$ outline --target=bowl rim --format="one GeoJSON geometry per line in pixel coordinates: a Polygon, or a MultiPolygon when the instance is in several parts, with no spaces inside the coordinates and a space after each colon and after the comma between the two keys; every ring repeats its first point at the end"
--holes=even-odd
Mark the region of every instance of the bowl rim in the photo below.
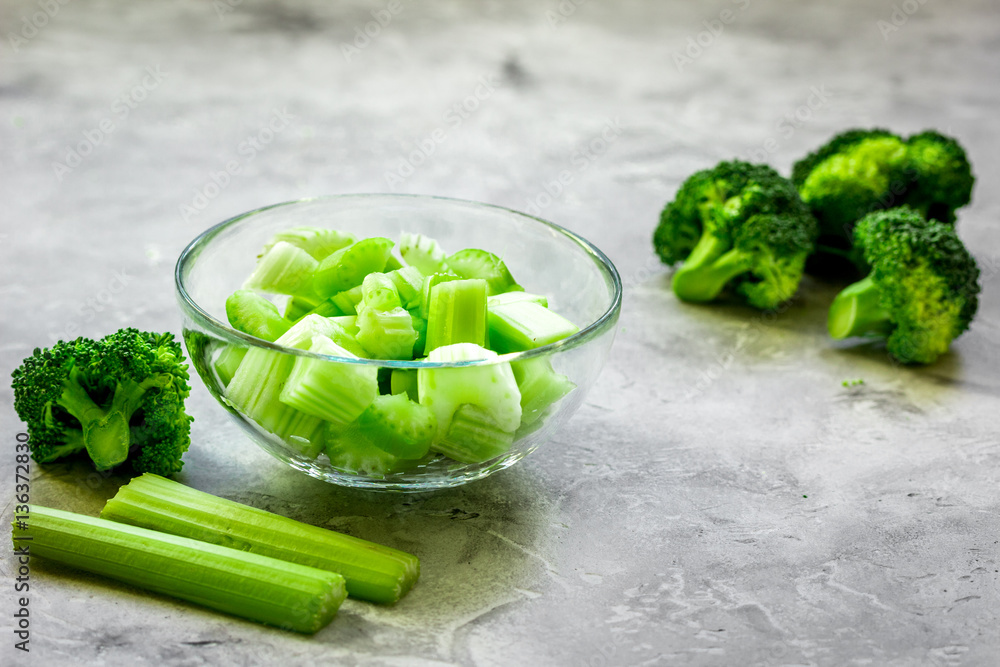
{"type": "Polygon", "coordinates": [[[529,214],[495,204],[442,196],[401,193],[351,193],[300,198],[260,207],[231,217],[208,228],[193,239],[180,253],[174,267],[174,282],[179,302],[186,314],[211,333],[246,346],[341,363],[405,369],[483,366],[542,357],[581,346],[600,335],[616,322],[620,312],[622,300],[622,283],[618,271],[607,255],[585,238],[559,225],[529,214]],[[533,221],[569,239],[593,260],[611,283],[612,293],[610,304],[601,316],[573,335],[555,342],[529,350],[500,354],[482,359],[448,362],[417,360],[396,360],[333,356],[279,345],[239,331],[211,315],[190,296],[184,284],[184,270],[216,236],[246,219],[275,208],[321,201],[348,199],[368,198],[415,199],[490,208],[533,221]]]}

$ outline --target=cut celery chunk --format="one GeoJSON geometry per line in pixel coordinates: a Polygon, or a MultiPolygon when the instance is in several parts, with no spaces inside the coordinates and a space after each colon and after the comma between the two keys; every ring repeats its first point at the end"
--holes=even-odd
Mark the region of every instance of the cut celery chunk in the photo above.
{"type": "Polygon", "coordinates": [[[385,546],[314,526],[202,492],[165,478],[147,473],[132,480],[118,491],[101,512],[102,518],[218,545],[340,574],[345,579],[347,594],[353,597],[388,604],[398,601],[413,586],[419,575],[419,561],[416,556],[385,546]]]}
{"type": "Polygon", "coordinates": [[[400,254],[407,263],[426,275],[430,275],[441,271],[447,254],[441,248],[436,240],[419,234],[414,234],[403,232],[400,237],[399,246],[400,254]]]}
{"type": "Polygon", "coordinates": [[[373,308],[365,308],[357,317],[358,332],[356,339],[373,358],[409,360],[413,358],[413,349],[418,337],[409,312],[398,307],[388,311],[380,311],[373,308]]]}
{"type": "Polygon", "coordinates": [[[548,407],[568,394],[577,386],[565,376],[556,372],[547,358],[537,358],[512,362],[511,367],[521,393],[522,426],[529,425],[542,417],[548,407]]]}
{"type": "MultiPolygon", "coordinates": [[[[450,368],[418,368],[418,394],[420,403],[429,407],[435,414],[438,424],[435,443],[440,442],[446,435],[454,414],[461,405],[468,404],[476,405],[487,412],[500,429],[511,432],[516,431],[521,419],[520,393],[509,363],[501,362],[488,365],[450,368]]],[[[455,362],[497,358],[497,353],[471,343],[460,343],[434,349],[426,359],[432,362],[455,362]]]]}
{"type": "Polygon", "coordinates": [[[419,314],[423,319],[428,319],[431,294],[434,287],[445,282],[461,280],[459,276],[447,273],[435,273],[424,278],[421,290],[421,294],[419,304],[411,308],[417,309],[419,314]]]}
{"type": "Polygon", "coordinates": [[[315,296],[306,296],[298,295],[290,298],[286,304],[283,316],[291,322],[296,322],[318,306],[323,300],[315,296]]]}
{"type": "MultiPolygon", "coordinates": [[[[372,403],[378,394],[377,368],[373,366],[326,361],[309,357],[296,357],[290,373],[279,395],[279,400],[288,406],[340,426],[345,426],[358,418],[372,403]]],[[[340,357],[357,358],[326,336],[318,335],[312,338],[309,350],[316,353],[340,357]]]]}
{"type": "Polygon", "coordinates": [[[514,442],[514,433],[500,428],[487,410],[475,405],[467,404],[460,406],[455,413],[443,439],[435,445],[435,450],[457,461],[464,463],[481,463],[506,453],[514,442]]]}
{"type": "Polygon", "coordinates": [[[223,386],[228,385],[238,368],[247,352],[247,348],[229,344],[224,344],[218,356],[212,364],[223,386]]]}
{"type": "Polygon", "coordinates": [[[267,341],[273,342],[292,327],[292,323],[281,316],[274,304],[256,292],[249,290],[238,290],[226,299],[226,313],[230,324],[237,330],[267,341]]]}
{"type": "Polygon", "coordinates": [[[362,284],[362,297],[357,309],[360,311],[367,308],[383,311],[393,310],[402,306],[394,281],[387,274],[375,272],[366,276],[362,284]]]}
{"type": "Polygon", "coordinates": [[[485,250],[471,248],[462,250],[450,256],[445,260],[446,266],[462,278],[469,279],[479,278],[487,281],[490,295],[494,295],[514,290],[521,291],[522,289],[515,281],[503,261],[495,255],[485,250]]]}
{"type": "Polygon", "coordinates": [[[406,394],[411,400],[418,401],[417,382],[417,371],[409,369],[392,369],[390,379],[390,393],[394,395],[399,394],[406,394]]]}
{"type": "Polygon", "coordinates": [[[303,633],[315,633],[331,621],[346,596],[344,577],[334,572],[149,529],[31,504],[29,525],[14,528],[13,537],[16,544],[30,545],[31,557],[39,556],[152,591],[185,600],[239,617],[303,633]]]}
{"type": "Polygon", "coordinates": [[[517,291],[513,291],[489,296],[487,300],[490,307],[526,301],[536,303],[541,306],[548,308],[548,301],[546,296],[517,291]]]}
{"type": "Polygon", "coordinates": [[[443,282],[432,287],[428,311],[426,340],[424,349],[426,354],[439,347],[460,343],[473,343],[482,347],[487,347],[487,284],[485,280],[473,279],[443,282]]]}
{"type": "Polygon", "coordinates": [[[319,266],[316,260],[307,252],[287,242],[279,241],[260,257],[254,271],[244,284],[244,288],[289,295],[312,295],[313,276],[319,266]]]}
{"type": "Polygon", "coordinates": [[[412,401],[404,394],[377,396],[369,407],[358,419],[358,427],[367,434],[373,444],[389,454],[404,459],[419,459],[427,454],[436,431],[436,419],[433,412],[427,407],[412,401]]]}
{"type": "Polygon", "coordinates": [[[315,272],[314,289],[320,296],[329,296],[361,285],[367,274],[383,271],[390,257],[393,244],[391,240],[381,237],[372,237],[357,242],[336,252],[322,260],[315,272]]]}
{"type": "Polygon", "coordinates": [[[301,226],[285,230],[274,235],[264,252],[279,242],[285,242],[295,246],[307,252],[316,260],[321,260],[333,253],[356,242],[357,238],[353,234],[336,230],[309,226],[301,226]]]}
{"type": "Polygon", "coordinates": [[[488,316],[491,347],[498,352],[503,353],[532,349],[558,341],[579,331],[578,327],[565,318],[536,303],[529,301],[515,301],[515,302],[490,306],[488,316]]]}
{"type": "Polygon", "coordinates": [[[325,452],[330,460],[331,466],[339,471],[352,474],[364,474],[374,477],[382,477],[414,468],[425,459],[403,459],[388,453],[376,445],[369,432],[355,422],[341,431],[331,426],[327,431],[326,436],[325,452]]]}
{"type": "Polygon", "coordinates": [[[387,274],[394,284],[402,306],[408,310],[418,305],[422,299],[424,276],[416,267],[411,266],[407,266],[396,270],[392,271],[387,274]]]}

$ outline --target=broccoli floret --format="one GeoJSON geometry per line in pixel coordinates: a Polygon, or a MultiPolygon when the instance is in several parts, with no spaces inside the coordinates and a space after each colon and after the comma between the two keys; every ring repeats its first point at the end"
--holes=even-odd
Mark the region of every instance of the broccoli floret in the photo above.
{"type": "Polygon", "coordinates": [[[715,168],[698,172],[684,182],[675,197],[663,210],[653,239],[655,249],[663,262],[670,265],[684,261],[673,277],[673,288],[678,297],[686,301],[703,302],[714,300],[727,286],[751,305],[761,309],[774,308],[793,296],[801,279],[806,258],[812,250],[817,233],[816,222],[790,182],[768,166],[732,161],[719,163],[715,168]]]}
{"type": "Polygon", "coordinates": [[[978,308],[979,271],[974,260],[950,225],[928,219],[906,206],[867,215],[858,224],[854,233],[856,244],[873,270],[866,278],[847,287],[836,297],[829,311],[828,330],[833,338],[840,339],[867,334],[887,336],[887,348],[894,357],[903,363],[930,363],[947,350],[951,341],[967,329],[978,308]]]}
{"type": "Polygon", "coordinates": [[[85,450],[98,470],[108,470],[129,461],[133,471],[172,475],[182,468],[181,456],[189,447],[191,418],[185,413],[184,402],[190,391],[187,368],[180,344],[168,333],[153,333],[126,328],[97,341],[84,338],[58,342],[49,349],[37,349],[12,373],[16,412],[27,425],[33,458],[40,463],[52,462],[85,450]]]}
{"type": "Polygon", "coordinates": [[[867,213],[905,205],[918,210],[926,217],[949,223],[955,220],[955,210],[969,203],[974,179],[964,150],[955,140],[933,131],[922,132],[905,139],[887,130],[878,128],[869,130],[853,129],[837,135],[826,144],[794,165],[791,179],[820,224],[820,237],[817,244],[817,256],[810,259],[809,270],[818,273],[850,275],[855,265],[862,275],[867,269],[860,253],[852,251],[851,236],[855,223],[867,213]]]}

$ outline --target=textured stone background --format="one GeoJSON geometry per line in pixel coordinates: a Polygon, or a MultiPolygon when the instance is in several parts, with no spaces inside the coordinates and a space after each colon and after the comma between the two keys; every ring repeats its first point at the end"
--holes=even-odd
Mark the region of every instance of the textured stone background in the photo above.
{"type": "MultiPolygon", "coordinates": [[[[608,366],[584,408],[554,440],[513,469],[462,489],[426,495],[386,496],[341,490],[281,467],[242,436],[199,385],[189,405],[197,420],[183,481],[198,488],[419,553],[425,569],[418,588],[393,610],[348,601],[334,623],[312,638],[293,636],[40,562],[33,565],[31,654],[15,652],[9,628],[15,602],[9,583],[0,597],[0,664],[131,664],[588,665],[622,664],[995,665],[1000,651],[998,611],[1000,324],[1000,200],[994,187],[1000,167],[1000,20],[995,2],[668,2],[564,3],[548,2],[410,2],[361,50],[343,51],[384,3],[374,2],[69,2],[35,33],[24,27],[41,4],[11,0],[0,5],[0,194],[0,367],[5,377],[33,347],[67,335],[100,335],[124,325],[180,331],[170,272],[179,250],[216,221],[261,205],[310,195],[390,190],[438,194],[528,208],[591,239],[616,261],[626,285],[621,331],[608,366]],[[825,338],[824,311],[837,287],[808,280],[792,308],[769,318],[737,306],[695,307],[677,303],[648,243],[659,209],[687,174],[731,156],[766,158],[782,170],[839,129],[882,124],[906,133],[932,126],[953,133],[969,147],[979,179],[973,204],[961,215],[960,234],[984,265],[981,314],[950,354],[928,368],[898,368],[876,346],[836,344],[825,338]],[[269,122],[276,110],[294,118],[252,158],[243,142],[269,122]],[[444,136],[430,157],[400,183],[386,180],[423,141],[444,136]],[[732,20],[679,67],[676,60],[725,9],[732,20]],[[87,134],[101,140],[76,166],[56,168],[87,134]],[[211,175],[235,159],[242,170],[225,188],[212,188],[211,175]],[[565,169],[574,181],[550,200],[538,196],[565,169]],[[484,82],[475,110],[463,118],[453,111],[484,82]],[[614,142],[587,150],[610,122],[614,142]]],[[[34,468],[33,501],[94,514],[122,481],[103,478],[88,486],[83,468],[34,468]]],[[[19,430],[6,380],[0,386],[2,498],[12,498],[14,434],[19,430]]],[[[12,580],[9,556],[1,579],[12,580]]]]}

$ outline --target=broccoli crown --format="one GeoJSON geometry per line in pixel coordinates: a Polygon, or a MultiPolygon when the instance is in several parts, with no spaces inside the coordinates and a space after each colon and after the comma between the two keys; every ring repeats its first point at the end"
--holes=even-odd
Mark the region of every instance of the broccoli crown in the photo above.
{"type": "Polygon", "coordinates": [[[979,270],[974,259],[962,243],[952,227],[936,221],[929,221],[907,206],[868,215],[860,221],[855,231],[855,241],[872,267],[871,276],[879,293],[879,302],[893,326],[887,342],[888,350],[903,362],[929,363],[947,350],[950,342],[968,328],[978,308],[979,270]]]}
{"type": "Polygon", "coordinates": [[[189,378],[180,344],[168,333],[143,332],[132,328],[120,330],[98,341],[82,338],[71,341],[60,341],[47,350],[38,348],[12,373],[16,412],[27,425],[32,454],[37,462],[50,462],[86,450],[98,469],[112,468],[128,460],[135,472],[152,472],[167,475],[180,471],[182,463],[180,457],[189,446],[191,418],[185,413],[184,402],[190,391],[189,378]]]}
{"type": "Polygon", "coordinates": [[[730,160],[696,173],[682,184],[673,200],[664,207],[654,238],[654,246],[663,263],[672,264],[683,261],[685,265],[675,274],[674,289],[680,298],[693,301],[711,301],[727,284],[751,304],[759,308],[774,307],[792,296],[800,281],[805,258],[812,250],[817,232],[816,222],[792,184],[769,166],[730,160]]]}
{"type": "Polygon", "coordinates": [[[868,213],[906,204],[918,210],[928,217],[950,223],[954,221],[954,210],[969,203],[974,179],[964,151],[957,141],[933,131],[922,132],[905,139],[884,129],[877,128],[872,130],[853,129],[837,135],[826,144],[796,163],[793,168],[792,180],[819,221],[823,235],[849,239],[855,222],[868,213]]]}

